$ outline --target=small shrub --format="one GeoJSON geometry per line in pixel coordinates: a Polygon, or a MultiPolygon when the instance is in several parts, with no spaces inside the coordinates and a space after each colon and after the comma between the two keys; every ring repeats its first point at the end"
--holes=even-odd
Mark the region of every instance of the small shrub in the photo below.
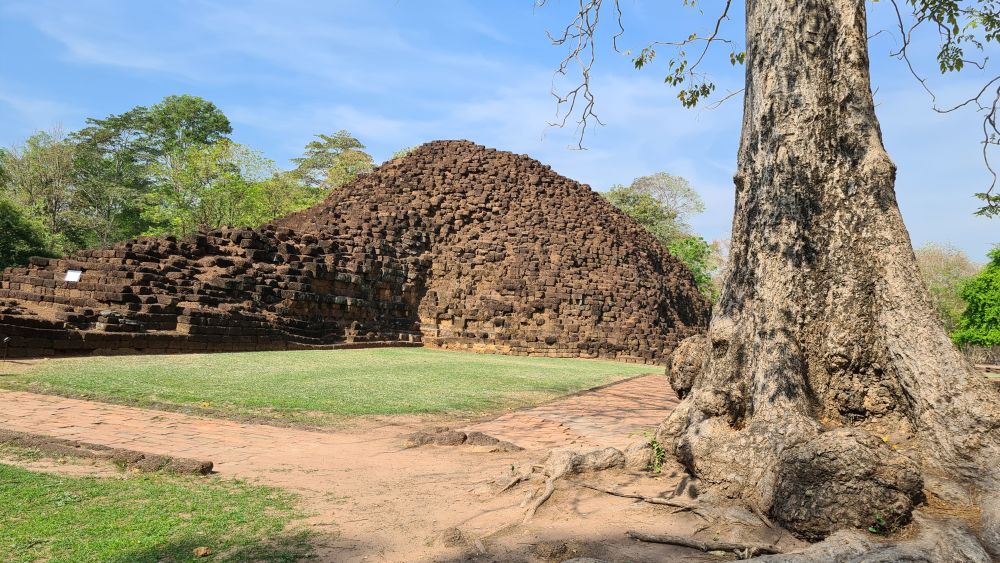
{"type": "Polygon", "coordinates": [[[867,529],[870,533],[882,536],[887,536],[893,534],[898,531],[898,527],[894,519],[887,520],[879,514],[873,514],[872,524],[867,529]]]}
{"type": "Polygon", "coordinates": [[[686,265],[692,273],[697,287],[708,299],[714,302],[718,297],[717,290],[712,278],[713,264],[713,252],[712,247],[704,238],[697,236],[688,236],[673,240],[667,244],[668,251],[686,265]]]}
{"type": "Polygon", "coordinates": [[[647,442],[652,449],[653,455],[650,463],[649,470],[654,473],[660,473],[662,470],[664,461],[666,456],[666,452],[662,445],[657,441],[654,435],[646,433],[647,442]]]}

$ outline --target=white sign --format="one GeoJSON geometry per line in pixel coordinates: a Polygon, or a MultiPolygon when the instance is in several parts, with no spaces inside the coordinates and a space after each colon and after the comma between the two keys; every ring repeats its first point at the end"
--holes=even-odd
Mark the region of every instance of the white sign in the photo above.
{"type": "Polygon", "coordinates": [[[64,281],[71,282],[79,282],[81,278],[82,270],[67,270],[65,276],[64,281]]]}

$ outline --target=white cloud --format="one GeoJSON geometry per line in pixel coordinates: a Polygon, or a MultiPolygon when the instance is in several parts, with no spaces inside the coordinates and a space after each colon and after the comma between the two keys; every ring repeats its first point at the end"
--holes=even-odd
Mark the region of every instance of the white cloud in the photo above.
{"type": "Polygon", "coordinates": [[[5,6],[5,11],[27,21],[39,31],[62,46],[68,59],[76,63],[109,66],[144,71],[167,72],[190,77],[197,76],[186,60],[183,49],[152,49],[152,37],[143,33],[143,21],[125,22],[126,11],[110,2],[96,2],[78,6],[72,6],[44,1],[11,3],[5,6]]]}
{"type": "MultiPolygon", "coordinates": [[[[66,58],[75,63],[170,75],[196,83],[252,82],[325,91],[345,89],[363,93],[383,93],[459,84],[468,72],[495,72],[504,65],[491,57],[468,51],[453,52],[418,44],[397,29],[386,25],[387,16],[378,4],[366,4],[362,14],[351,10],[349,5],[308,2],[243,2],[239,8],[213,2],[187,1],[181,10],[171,4],[125,3],[110,1],[73,5],[40,1],[9,4],[4,10],[29,23],[64,48],[66,58]]],[[[480,19],[470,24],[469,30],[501,40],[502,34],[480,19]]]]}

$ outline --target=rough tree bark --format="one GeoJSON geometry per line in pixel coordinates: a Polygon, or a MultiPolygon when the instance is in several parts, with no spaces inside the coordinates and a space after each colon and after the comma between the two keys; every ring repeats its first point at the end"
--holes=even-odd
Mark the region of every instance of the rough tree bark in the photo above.
{"type": "Polygon", "coordinates": [[[711,492],[749,501],[803,538],[819,539],[844,526],[868,526],[878,517],[890,523],[905,522],[926,491],[954,504],[974,504],[983,511],[980,539],[991,550],[1000,547],[995,494],[1000,488],[1000,395],[965,361],[946,336],[924,289],[894,194],[895,168],[883,146],[870,88],[865,0],[746,0],[747,61],[744,118],[736,178],[736,201],[730,268],[707,335],[684,343],[675,356],[675,386],[684,399],[657,435],[711,492]]]}

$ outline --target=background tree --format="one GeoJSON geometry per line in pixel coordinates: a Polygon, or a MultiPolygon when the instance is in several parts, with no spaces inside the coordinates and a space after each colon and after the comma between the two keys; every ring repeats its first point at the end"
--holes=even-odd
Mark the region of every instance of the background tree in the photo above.
{"type": "Polygon", "coordinates": [[[348,183],[361,174],[369,172],[375,166],[372,157],[363,150],[367,147],[345,130],[341,130],[333,135],[318,134],[316,139],[306,145],[304,156],[292,159],[296,166],[294,173],[303,184],[317,194],[317,198],[321,198],[323,194],[348,183]]]}
{"type": "Polygon", "coordinates": [[[140,129],[148,138],[148,145],[161,155],[180,154],[192,146],[206,146],[227,138],[232,132],[231,124],[228,119],[213,103],[196,96],[186,95],[170,95],[148,109],[140,108],[133,109],[139,113],[138,120],[140,129]]]}
{"type": "Polygon", "coordinates": [[[0,147],[0,187],[7,188],[10,178],[6,171],[5,165],[6,167],[8,164],[8,159],[12,158],[8,149],[0,147]]]}
{"type": "Polygon", "coordinates": [[[990,261],[980,273],[969,279],[962,285],[960,294],[967,304],[959,320],[957,329],[953,336],[956,343],[961,345],[992,346],[1000,346],[1000,246],[996,246],[988,254],[990,261]]]}
{"type": "MultiPolygon", "coordinates": [[[[255,205],[256,209],[253,226],[258,226],[293,212],[309,208],[320,202],[323,198],[317,198],[316,193],[303,186],[291,172],[277,171],[257,184],[258,194],[255,205]]],[[[273,170],[273,162],[268,161],[268,165],[273,170]]]]}
{"type": "Polygon", "coordinates": [[[94,235],[93,246],[106,247],[115,242],[137,236],[149,227],[142,217],[142,208],[153,184],[148,167],[156,158],[156,151],[145,136],[142,123],[143,109],[137,108],[123,114],[102,119],[88,119],[88,126],[72,135],[77,147],[77,157],[74,163],[77,188],[74,210],[94,235]]]}
{"type": "MultiPolygon", "coordinates": [[[[224,225],[255,227],[286,214],[309,207],[322,199],[330,187],[340,186],[372,168],[372,160],[360,142],[345,131],[324,137],[310,144],[296,171],[283,172],[261,154],[228,138],[232,130],[229,120],[214,104],[195,95],[168,96],[154,106],[136,106],[120,114],[87,119],[85,127],[65,137],[57,132],[33,134],[23,145],[0,150],[0,197],[7,201],[12,224],[45,227],[45,236],[32,238],[27,247],[36,247],[51,255],[60,255],[85,247],[103,247],[144,234],[171,234],[183,236],[224,225]]],[[[23,263],[28,255],[20,253],[14,263],[23,263]]],[[[35,232],[27,227],[17,232],[35,232]]]]}
{"type": "Polygon", "coordinates": [[[701,198],[691,186],[687,179],[664,172],[658,172],[651,175],[635,178],[630,187],[637,192],[650,195],[675,214],[675,230],[679,233],[690,233],[691,228],[687,221],[692,216],[704,212],[705,207],[701,198]]]}
{"type": "Polygon", "coordinates": [[[712,248],[707,241],[693,233],[688,222],[690,215],[704,211],[704,205],[700,197],[690,186],[686,179],[663,172],[637,178],[628,186],[616,185],[602,195],[614,206],[628,215],[654,235],[663,247],[680,260],[690,269],[700,290],[713,301],[717,295],[716,288],[712,278],[714,267],[712,248]]]}
{"type": "Polygon", "coordinates": [[[184,95],[171,95],[151,107],[137,106],[123,113],[101,119],[87,118],[88,126],[75,135],[79,140],[90,143],[108,155],[125,153],[131,160],[148,166],[156,162],[169,167],[171,157],[182,153],[192,146],[206,146],[227,138],[232,131],[228,118],[212,103],[196,96],[184,95]]]}
{"type": "Polygon", "coordinates": [[[4,172],[3,194],[22,209],[24,214],[41,222],[52,236],[52,241],[60,251],[69,251],[85,246],[84,236],[70,211],[75,187],[74,172],[75,146],[59,131],[34,133],[21,147],[13,147],[0,155],[4,172]]]}
{"type": "Polygon", "coordinates": [[[208,145],[194,144],[173,155],[169,163],[158,163],[152,168],[157,179],[155,196],[159,204],[147,208],[144,213],[152,226],[148,234],[173,234],[179,236],[189,236],[201,230],[210,230],[223,226],[257,226],[274,217],[275,206],[268,192],[267,180],[277,173],[273,162],[245,146],[226,140],[221,140],[208,145]]]}
{"type": "Polygon", "coordinates": [[[713,281],[715,266],[712,246],[702,237],[695,235],[676,238],[668,243],[667,250],[674,256],[681,260],[689,269],[693,275],[697,286],[713,303],[718,296],[716,286],[713,281]]]}
{"type": "Polygon", "coordinates": [[[610,190],[600,194],[614,206],[628,215],[654,235],[661,244],[665,247],[674,239],[687,234],[679,224],[677,211],[669,208],[650,194],[642,192],[630,186],[613,185],[610,190]]]}
{"type": "MultiPolygon", "coordinates": [[[[942,329],[923,285],[894,194],[895,169],[884,148],[871,92],[865,0],[814,2],[748,0],[745,4],[745,52],[719,35],[732,3],[726,1],[712,31],[674,42],[655,42],[636,56],[636,67],[650,66],[657,47],[677,49],[666,65],[668,84],[680,87],[679,100],[688,107],[713,94],[714,86],[698,68],[713,45],[726,44],[733,64],[746,63],[743,124],[735,178],[736,198],[729,263],[707,335],[683,341],[674,354],[671,383],[683,399],[657,433],[657,438],[699,481],[709,497],[733,498],[757,508],[800,537],[818,540],[843,527],[868,527],[873,515],[905,523],[926,492],[983,510],[977,540],[962,555],[985,561],[1000,554],[1000,394],[966,363],[942,329]],[[894,449],[882,437],[899,437],[894,449]]],[[[912,1],[912,24],[899,24],[907,39],[911,25],[931,24],[943,32],[942,70],[955,66],[957,41],[973,46],[1000,38],[1000,22],[994,2],[912,1]]],[[[569,48],[556,73],[567,74],[571,65],[581,66],[581,83],[556,95],[563,110],[562,121],[577,115],[581,136],[596,119],[590,83],[602,0],[581,0],[577,14],[553,42],[569,48]]],[[[615,41],[623,34],[620,5],[614,1],[615,41]]],[[[890,546],[874,557],[889,561],[903,556],[890,546]]],[[[844,555],[842,542],[828,552],[830,560],[844,555]]],[[[982,195],[987,214],[994,200],[989,191],[982,195]]],[[[953,554],[954,540],[934,547],[953,554]]],[[[921,529],[932,530],[936,523],[928,518],[921,529]]]]}
{"type": "MultiPolygon", "coordinates": [[[[33,134],[23,145],[0,150],[0,195],[13,232],[27,237],[19,248],[35,248],[38,254],[59,255],[85,247],[102,247],[143,234],[191,235],[198,230],[227,225],[256,227],[282,215],[311,206],[324,197],[327,185],[342,185],[372,167],[371,157],[362,151],[363,145],[344,131],[311,144],[309,158],[300,159],[300,171],[284,172],[258,152],[228,139],[232,129],[228,119],[213,103],[191,95],[168,96],[150,107],[136,106],[123,113],[88,119],[85,127],[65,137],[57,132],[33,134]],[[320,178],[318,185],[311,187],[300,180],[303,169],[320,178]]],[[[8,264],[23,264],[29,255],[19,251],[8,264]]]]}
{"type": "Polygon", "coordinates": [[[20,208],[11,202],[0,197],[0,269],[25,264],[31,256],[53,256],[49,249],[51,244],[46,238],[44,227],[24,214],[20,208]]]}
{"type": "Polygon", "coordinates": [[[79,155],[75,162],[77,192],[75,212],[95,236],[94,245],[103,246],[144,233],[167,233],[170,210],[153,210],[159,203],[158,198],[168,195],[178,196],[167,201],[176,204],[180,194],[170,194],[171,178],[185,174],[180,168],[193,162],[184,155],[225,140],[232,130],[228,118],[212,103],[196,96],[173,95],[150,107],[137,106],[123,113],[100,119],[87,119],[88,126],[73,135],[79,155]],[[167,223],[153,224],[158,218],[167,223]]]}
{"type": "Polygon", "coordinates": [[[952,246],[930,243],[914,250],[923,281],[929,292],[933,304],[947,333],[951,334],[956,328],[967,303],[960,296],[961,285],[968,279],[978,273],[981,267],[972,261],[960,250],[952,246]]]}

